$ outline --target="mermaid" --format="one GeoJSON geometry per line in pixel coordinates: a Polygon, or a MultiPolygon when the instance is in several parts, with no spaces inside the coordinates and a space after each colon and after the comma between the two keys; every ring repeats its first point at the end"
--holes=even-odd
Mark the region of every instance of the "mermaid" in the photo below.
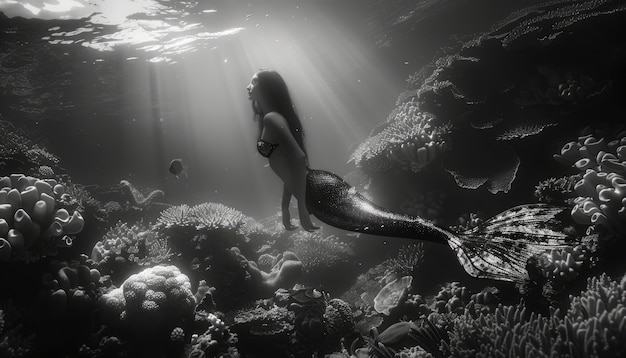
{"type": "Polygon", "coordinates": [[[283,183],[281,207],[283,224],[287,230],[293,230],[297,227],[291,223],[289,208],[292,197],[296,198],[300,223],[305,230],[312,231],[319,229],[311,220],[311,214],[326,224],[345,230],[375,235],[410,238],[447,244],[456,254],[459,262],[468,274],[474,277],[516,282],[522,282],[528,278],[526,266],[529,259],[548,250],[570,246],[567,235],[557,229],[555,218],[564,208],[540,204],[518,206],[501,213],[470,230],[457,234],[442,229],[419,217],[392,212],[371,202],[338,176],[330,172],[309,168],[302,124],[295,110],[286,84],[281,75],[273,70],[261,70],[253,75],[247,90],[258,126],[257,151],[268,159],[270,167],[283,183]]]}

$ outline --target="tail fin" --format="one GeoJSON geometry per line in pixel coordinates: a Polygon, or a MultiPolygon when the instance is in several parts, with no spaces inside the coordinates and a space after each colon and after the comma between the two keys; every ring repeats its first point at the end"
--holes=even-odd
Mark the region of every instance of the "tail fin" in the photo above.
{"type": "Polygon", "coordinates": [[[456,253],[459,261],[469,275],[476,277],[516,282],[522,282],[529,277],[526,267],[527,262],[531,257],[551,249],[564,248],[572,245],[571,240],[567,240],[567,235],[556,228],[558,221],[555,217],[565,209],[543,204],[529,204],[515,207],[497,215],[476,228],[466,231],[459,235],[449,234],[448,239],[448,244],[456,253]]]}

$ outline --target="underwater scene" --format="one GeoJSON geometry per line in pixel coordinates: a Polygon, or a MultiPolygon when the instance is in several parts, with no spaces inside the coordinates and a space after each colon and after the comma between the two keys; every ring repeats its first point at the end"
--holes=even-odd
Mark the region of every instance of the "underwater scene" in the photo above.
{"type": "Polygon", "coordinates": [[[626,357],[626,2],[618,0],[342,0],[0,0],[0,357],[300,358],[521,357],[626,357]]]}

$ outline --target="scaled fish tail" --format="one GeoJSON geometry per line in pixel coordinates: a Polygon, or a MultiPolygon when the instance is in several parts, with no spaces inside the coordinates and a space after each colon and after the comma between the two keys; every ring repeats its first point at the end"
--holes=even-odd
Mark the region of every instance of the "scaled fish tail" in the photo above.
{"type": "Polygon", "coordinates": [[[432,223],[419,217],[396,213],[375,204],[365,198],[352,187],[335,174],[319,170],[309,170],[307,177],[307,186],[306,201],[309,211],[325,223],[341,229],[375,235],[411,238],[448,244],[456,254],[460,263],[467,273],[474,277],[516,282],[523,282],[528,276],[526,266],[529,259],[548,250],[568,247],[572,245],[566,234],[558,230],[556,216],[565,209],[543,204],[534,204],[518,206],[499,214],[473,229],[459,234],[455,234],[436,226],[432,223]]]}
{"type": "Polygon", "coordinates": [[[468,274],[474,277],[516,282],[522,282],[528,278],[528,271],[526,267],[529,259],[544,252],[555,249],[560,249],[572,246],[572,240],[556,226],[559,222],[556,217],[564,208],[541,204],[531,204],[514,207],[497,215],[474,228],[457,235],[448,232],[448,244],[455,252],[460,263],[468,274]]]}

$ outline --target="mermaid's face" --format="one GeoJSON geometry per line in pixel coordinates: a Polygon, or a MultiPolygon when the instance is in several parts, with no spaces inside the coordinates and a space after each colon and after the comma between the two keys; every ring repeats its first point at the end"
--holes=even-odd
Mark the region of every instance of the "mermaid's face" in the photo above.
{"type": "Polygon", "coordinates": [[[250,100],[257,101],[259,100],[259,93],[258,84],[259,80],[257,74],[255,74],[251,79],[251,80],[248,86],[246,87],[249,97],[250,100]]]}

